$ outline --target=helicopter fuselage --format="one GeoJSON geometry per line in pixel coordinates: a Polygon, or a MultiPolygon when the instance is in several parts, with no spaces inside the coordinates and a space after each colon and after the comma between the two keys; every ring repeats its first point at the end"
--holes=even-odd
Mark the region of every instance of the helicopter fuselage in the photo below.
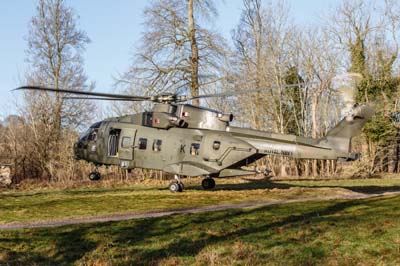
{"type": "Polygon", "coordinates": [[[74,151],[76,159],[82,159],[97,165],[117,165],[125,169],[142,168],[161,170],[172,174],[188,176],[216,176],[221,177],[237,175],[246,175],[254,172],[242,168],[267,155],[276,155],[296,158],[319,159],[353,159],[353,155],[349,153],[349,147],[340,148],[331,146],[331,142],[325,140],[308,138],[292,135],[278,134],[251,129],[228,126],[233,116],[219,113],[213,110],[195,107],[190,105],[172,105],[160,104],[154,111],[120,117],[112,118],[96,123],[87,131],[75,145],[74,151]]]}
{"type": "MultiPolygon", "coordinates": [[[[211,189],[215,187],[214,177],[246,175],[257,172],[242,168],[265,156],[270,155],[309,159],[353,160],[357,158],[356,154],[351,153],[351,139],[359,133],[364,125],[374,114],[374,109],[367,105],[358,105],[354,100],[346,101],[345,117],[322,138],[316,139],[299,136],[273,133],[246,128],[234,127],[229,124],[233,119],[233,114],[226,114],[213,110],[182,103],[192,100],[208,98],[227,97],[280,88],[299,87],[303,83],[263,88],[198,95],[182,95],[167,93],[150,96],[143,96],[97,92],[81,90],[65,89],[37,86],[23,86],[16,89],[60,93],[74,95],[62,98],[70,100],[98,100],[135,102],[148,101],[155,103],[153,111],[106,119],[91,126],[74,145],[75,159],[91,162],[97,166],[89,175],[90,180],[100,180],[100,174],[97,165],[117,165],[125,169],[142,168],[161,170],[175,175],[176,180],[169,185],[170,192],[182,192],[184,187],[178,176],[207,176],[202,182],[202,188],[211,189]]],[[[341,88],[355,88],[360,75],[348,75],[349,80],[341,78],[342,84],[341,88]]]]}

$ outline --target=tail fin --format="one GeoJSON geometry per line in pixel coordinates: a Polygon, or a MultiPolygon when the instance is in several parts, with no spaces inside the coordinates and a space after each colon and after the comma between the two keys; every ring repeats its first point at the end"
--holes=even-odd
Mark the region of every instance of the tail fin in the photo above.
{"type": "Polygon", "coordinates": [[[361,131],[366,122],[368,122],[375,113],[375,110],[371,107],[367,105],[363,105],[354,108],[349,115],[348,115],[343,119],[332,129],[328,132],[325,138],[320,141],[320,144],[327,146],[333,149],[338,153],[338,157],[344,159],[349,160],[356,159],[356,155],[351,153],[351,140],[354,136],[358,135],[361,131]]]}

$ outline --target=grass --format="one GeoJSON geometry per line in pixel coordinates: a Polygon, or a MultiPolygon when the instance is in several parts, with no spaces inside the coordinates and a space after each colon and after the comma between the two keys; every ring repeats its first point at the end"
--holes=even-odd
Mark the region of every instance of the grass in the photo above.
{"type": "Polygon", "coordinates": [[[360,200],[346,200],[323,202],[295,203],[259,208],[184,215],[175,215],[168,217],[93,224],[78,225],[55,228],[18,230],[0,232],[0,265],[121,265],[306,265],[400,265],[400,196],[386,196],[360,200]]]}
{"type": "Polygon", "coordinates": [[[337,187],[339,186],[344,188],[355,189],[359,189],[363,192],[371,192],[369,193],[379,192],[379,188],[383,189],[387,189],[389,187],[393,187],[393,189],[400,188],[400,180],[399,176],[395,176],[390,178],[382,178],[360,179],[346,179],[328,180],[330,179],[322,180],[311,180],[293,181],[289,181],[283,182],[292,185],[297,185],[311,187],[337,187]]]}
{"type": "Polygon", "coordinates": [[[67,218],[87,217],[123,213],[138,213],[150,211],[164,210],[218,204],[268,200],[273,199],[289,199],[301,197],[333,196],[340,194],[347,194],[356,192],[373,193],[400,190],[400,178],[380,179],[356,180],[324,181],[311,182],[307,181],[273,182],[265,180],[227,179],[219,179],[217,188],[212,191],[204,191],[197,185],[202,181],[198,179],[185,180],[186,190],[182,193],[171,193],[166,189],[167,183],[160,185],[137,185],[129,187],[115,188],[93,188],[58,190],[51,189],[25,192],[18,191],[4,192],[0,194],[0,224],[18,222],[46,221],[67,218]]]}

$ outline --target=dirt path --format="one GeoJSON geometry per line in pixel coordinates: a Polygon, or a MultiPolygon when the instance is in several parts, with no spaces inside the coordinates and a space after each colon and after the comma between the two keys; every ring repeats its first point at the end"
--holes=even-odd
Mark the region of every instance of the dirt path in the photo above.
{"type": "Polygon", "coordinates": [[[160,211],[155,211],[140,213],[133,213],[115,214],[85,218],[75,218],[61,219],[50,221],[36,222],[0,224],[0,230],[8,230],[29,228],[54,227],[77,224],[102,222],[119,221],[134,219],[159,217],[177,214],[185,214],[207,212],[246,208],[255,207],[259,207],[282,204],[289,203],[307,202],[314,201],[321,201],[345,199],[362,199],[387,195],[395,195],[400,194],[400,190],[395,192],[391,192],[371,194],[357,193],[353,193],[348,195],[344,195],[324,197],[312,197],[291,199],[262,201],[239,203],[215,205],[180,209],[160,211]]]}

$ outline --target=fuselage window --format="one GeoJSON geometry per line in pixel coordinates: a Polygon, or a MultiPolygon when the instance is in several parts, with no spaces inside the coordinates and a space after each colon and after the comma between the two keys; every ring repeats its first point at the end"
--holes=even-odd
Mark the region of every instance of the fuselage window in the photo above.
{"type": "Polygon", "coordinates": [[[143,119],[143,123],[141,123],[145,126],[149,126],[150,128],[153,124],[153,113],[151,112],[147,112],[145,113],[144,114],[143,119]]]}
{"type": "Polygon", "coordinates": [[[153,143],[153,151],[159,152],[160,151],[161,151],[162,140],[158,139],[155,139],[153,143]]]}
{"type": "Polygon", "coordinates": [[[118,155],[118,147],[120,132],[122,130],[118,129],[111,129],[109,134],[108,143],[108,156],[113,157],[118,155]]]}
{"type": "Polygon", "coordinates": [[[215,150],[219,150],[221,145],[221,142],[219,141],[214,141],[213,144],[213,149],[215,150]]]}
{"type": "Polygon", "coordinates": [[[147,148],[147,139],[145,138],[139,138],[139,140],[138,145],[140,150],[146,150],[147,148]]]}
{"type": "Polygon", "coordinates": [[[190,154],[193,155],[199,155],[200,145],[199,143],[192,143],[190,149],[190,154]]]}
{"type": "Polygon", "coordinates": [[[131,138],[129,137],[123,137],[122,140],[122,145],[121,143],[122,148],[131,148],[132,144],[131,146],[131,138]]]}

